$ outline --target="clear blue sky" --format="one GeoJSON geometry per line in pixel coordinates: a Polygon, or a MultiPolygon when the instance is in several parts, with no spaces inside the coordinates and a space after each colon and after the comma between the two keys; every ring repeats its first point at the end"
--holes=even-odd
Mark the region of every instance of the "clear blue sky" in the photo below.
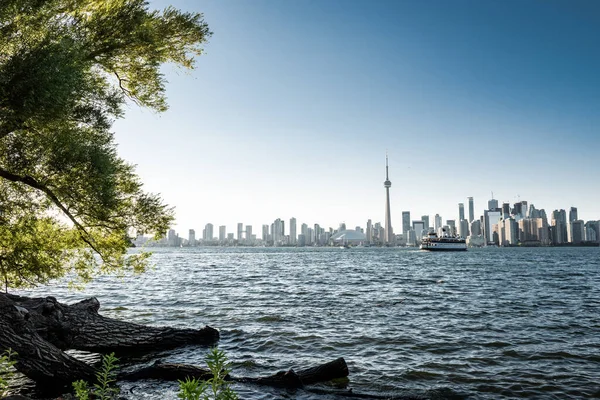
{"type": "Polygon", "coordinates": [[[205,224],[224,225],[233,233],[236,223],[252,224],[260,237],[260,226],[278,218],[335,227],[344,220],[349,227],[384,221],[385,151],[389,152],[393,227],[399,232],[402,210],[409,210],[413,219],[438,213],[445,219],[458,218],[458,203],[473,195],[477,215],[481,214],[492,194],[499,202],[525,200],[550,213],[553,209],[577,206],[580,218],[600,220],[600,1],[507,0],[503,1],[358,1],[159,0],[149,2],[154,9],[171,5],[186,10],[203,12],[214,34],[192,73],[165,67],[170,111],[160,115],[131,106],[124,119],[117,122],[114,128],[122,157],[134,163],[149,192],[160,192],[177,210],[176,230],[186,237],[188,228],[195,228],[198,236],[205,224]]]}

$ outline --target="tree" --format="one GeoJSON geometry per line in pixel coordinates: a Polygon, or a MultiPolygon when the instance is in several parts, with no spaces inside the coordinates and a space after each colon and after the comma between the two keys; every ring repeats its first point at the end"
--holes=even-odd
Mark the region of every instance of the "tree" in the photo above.
{"type": "Polygon", "coordinates": [[[132,165],[119,158],[111,129],[114,120],[123,116],[123,107],[128,101],[157,112],[166,111],[165,81],[159,67],[167,63],[190,69],[211,34],[202,14],[183,12],[170,7],[162,11],[150,10],[143,0],[2,0],[0,4],[0,275],[4,289],[37,285],[72,272],[81,279],[88,280],[96,273],[113,271],[124,267],[143,271],[148,254],[127,255],[131,235],[138,233],[164,234],[173,219],[173,209],[164,204],[158,194],[145,193],[132,165]]]}

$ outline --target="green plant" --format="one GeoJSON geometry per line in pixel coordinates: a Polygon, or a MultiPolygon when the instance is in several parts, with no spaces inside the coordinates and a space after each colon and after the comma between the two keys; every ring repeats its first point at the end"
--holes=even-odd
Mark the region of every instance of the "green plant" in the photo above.
{"type": "Polygon", "coordinates": [[[97,381],[91,389],[88,383],[82,380],[77,381],[72,384],[75,391],[75,395],[78,400],[87,400],[91,398],[102,400],[110,400],[116,397],[119,392],[119,388],[115,385],[116,381],[116,373],[118,358],[115,357],[114,353],[103,356],[101,369],[96,374],[97,381]]]}
{"type": "Polygon", "coordinates": [[[10,349],[8,349],[0,358],[0,397],[7,395],[8,383],[6,379],[11,377],[13,373],[12,368],[16,362],[13,357],[17,354],[10,349]]]}
{"type": "Polygon", "coordinates": [[[212,348],[206,357],[206,363],[213,377],[205,381],[201,381],[197,379],[190,379],[188,378],[184,381],[179,380],[180,390],[177,396],[183,400],[238,400],[237,394],[230,388],[229,383],[226,378],[231,370],[230,365],[224,352],[216,348],[212,348]]]}

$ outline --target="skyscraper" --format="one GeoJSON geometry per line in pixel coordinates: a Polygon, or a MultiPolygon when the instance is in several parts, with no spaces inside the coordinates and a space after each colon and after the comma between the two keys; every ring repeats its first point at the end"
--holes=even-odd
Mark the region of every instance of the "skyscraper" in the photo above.
{"type": "Polygon", "coordinates": [[[473,197],[468,197],[469,207],[469,223],[472,223],[474,220],[474,206],[473,197]]]}
{"type": "Polygon", "coordinates": [[[243,223],[238,223],[237,226],[237,240],[240,241],[242,240],[243,227],[243,223]]]}
{"type": "Polygon", "coordinates": [[[465,219],[464,216],[465,216],[464,209],[464,203],[458,203],[459,211],[459,222],[465,219]]]}
{"type": "Polygon", "coordinates": [[[196,242],[195,235],[195,230],[193,229],[189,229],[188,245],[191,246],[195,246],[196,242]]]}
{"type": "Polygon", "coordinates": [[[428,231],[430,227],[429,220],[429,215],[423,215],[421,218],[424,224],[424,230],[427,231],[428,231]]]}
{"type": "Polygon", "coordinates": [[[578,220],[578,211],[576,207],[571,207],[569,213],[569,221],[567,222],[571,223],[570,222],[578,220]]]}
{"type": "Polygon", "coordinates": [[[290,244],[295,245],[297,244],[297,238],[296,225],[297,223],[296,218],[292,217],[290,220],[290,244]]]}
{"type": "Polygon", "coordinates": [[[436,214],[434,218],[434,226],[435,232],[438,232],[439,228],[443,227],[442,226],[442,217],[438,214],[436,214]]]}
{"type": "Polygon", "coordinates": [[[411,228],[410,211],[403,211],[402,214],[402,223],[403,235],[407,235],[406,234],[411,228]]]}
{"type": "Polygon", "coordinates": [[[384,243],[393,243],[393,232],[391,224],[390,200],[389,193],[389,189],[391,186],[391,181],[389,180],[388,167],[388,157],[386,153],[386,179],[384,183],[384,186],[386,190],[386,200],[385,221],[385,225],[384,230],[385,238],[384,243]]]}

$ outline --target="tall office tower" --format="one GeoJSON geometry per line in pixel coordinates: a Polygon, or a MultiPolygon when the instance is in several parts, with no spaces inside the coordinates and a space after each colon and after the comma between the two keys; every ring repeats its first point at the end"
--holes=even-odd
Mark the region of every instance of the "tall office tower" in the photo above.
{"type": "Polygon", "coordinates": [[[385,238],[384,243],[393,243],[393,232],[391,222],[390,200],[389,193],[389,189],[391,186],[391,181],[389,180],[388,167],[388,157],[386,153],[386,179],[384,182],[384,186],[386,190],[386,198],[385,221],[385,225],[384,230],[385,238]]]}
{"type": "Polygon", "coordinates": [[[488,201],[488,210],[494,210],[498,208],[498,200],[494,199],[493,198],[493,192],[492,194],[492,199],[488,201]]]}
{"type": "Polygon", "coordinates": [[[246,225],[245,236],[245,238],[247,242],[252,240],[252,225],[246,225]]]}
{"type": "Polygon", "coordinates": [[[502,216],[505,220],[506,219],[510,218],[510,203],[507,202],[502,204],[502,216]]]}
{"type": "Polygon", "coordinates": [[[243,228],[243,223],[238,223],[237,226],[237,240],[240,241],[242,240],[243,228]]]}
{"type": "Polygon", "coordinates": [[[301,226],[301,234],[304,235],[305,240],[305,244],[309,244],[310,237],[308,233],[308,225],[305,223],[304,222],[301,226]]]}
{"type": "Polygon", "coordinates": [[[207,224],[206,224],[203,232],[204,234],[203,239],[206,241],[212,241],[213,237],[213,224],[209,223],[207,224]]]}
{"type": "Polygon", "coordinates": [[[412,221],[412,228],[415,232],[417,241],[420,242],[423,237],[426,233],[424,224],[422,220],[414,220],[416,221],[412,221]]]}
{"type": "Polygon", "coordinates": [[[578,220],[578,211],[576,207],[571,207],[569,213],[569,223],[572,221],[578,220]]]}
{"type": "Polygon", "coordinates": [[[458,235],[464,238],[467,238],[469,235],[469,223],[467,220],[463,219],[459,221],[458,230],[458,235]]]}
{"type": "Polygon", "coordinates": [[[429,221],[429,215],[423,215],[421,218],[424,224],[424,229],[427,231],[429,231],[430,226],[429,221]]]}
{"type": "Polygon", "coordinates": [[[470,225],[470,235],[475,236],[481,235],[481,221],[479,220],[474,220],[470,225]]]}
{"type": "Polygon", "coordinates": [[[465,215],[464,210],[464,203],[458,203],[459,211],[459,221],[464,220],[465,215]]]}
{"type": "Polygon", "coordinates": [[[320,225],[315,223],[314,226],[314,237],[315,235],[314,242],[319,245],[320,245],[321,235],[321,230],[320,225]]]}
{"type": "Polygon", "coordinates": [[[312,245],[315,243],[314,240],[314,233],[313,229],[309,227],[308,229],[307,227],[307,238],[306,242],[308,245],[312,245]]]}
{"type": "Polygon", "coordinates": [[[569,222],[569,242],[575,244],[582,243],[585,237],[584,228],[584,221],[580,220],[574,220],[569,222]]]}
{"type": "Polygon", "coordinates": [[[436,214],[434,218],[434,226],[435,232],[438,232],[439,228],[443,227],[442,226],[442,217],[438,214],[436,214]]]}
{"type": "Polygon", "coordinates": [[[220,242],[224,242],[226,239],[226,226],[219,226],[219,240],[220,242]]]}
{"type": "Polygon", "coordinates": [[[473,197],[468,197],[469,209],[469,223],[472,223],[474,220],[474,206],[473,197]]]}
{"type": "Polygon", "coordinates": [[[168,231],[167,240],[168,246],[176,246],[178,241],[177,235],[175,231],[176,230],[171,229],[168,231]]]}
{"type": "Polygon", "coordinates": [[[403,234],[406,234],[411,228],[410,211],[403,211],[402,214],[402,226],[403,234]]]}
{"type": "Polygon", "coordinates": [[[193,229],[189,229],[188,245],[191,246],[195,246],[196,242],[195,235],[195,230],[193,229]]]}
{"type": "Polygon", "coordinates": [[[517,216],[524,217],[525,215],[525,210],[523,210],[522,203],[520,202],[518,202],[514,204],[512,212],[512,215],[517,216]]]}
{"type": "Polygon", "coordinates": [[[585,224],[585,241],[592,242],[596,242],[600,241],[600,221],[587,221],[585,224]]]}
{"type": "Polygon", "coordinates": [[[368,244],[371,244],[373,241],[373,228],[371,219],[370,218],[367,222],[366,235],[366,240],[368,244]]]}
{"type": "Polygon", "coordinates": [[[273,241],[275,245],[279,245],[283,243],[283,241],[285,234],[284,225],[284,221],[279,218],[274,221],[274,222],[272,226],[272,233],[273,241]]]}
{"type": "Polygon", "coordinates": [[[269,225],[265,224],[263,224],[262,227],[262,241],[266,243],[270,241],[269,234],[269,225]]]}
{"type": "Polygon", "coordinates": [[[498,201],[492,198],[492,199],[488,201],[488,210],[484,210],[483,223],[483,232],[486,244],[494,243],[494,225],[497,225],[499,221],[502,216],[502,210],[498,206],[498,201]]]}
{"type": "Polygon", "coordinates": [[[296,227],[297,223],[296,218],[292,217],[290,220],[290,244],[292,245],[296,245],[297,243],[297,236],[296,227]]]}

